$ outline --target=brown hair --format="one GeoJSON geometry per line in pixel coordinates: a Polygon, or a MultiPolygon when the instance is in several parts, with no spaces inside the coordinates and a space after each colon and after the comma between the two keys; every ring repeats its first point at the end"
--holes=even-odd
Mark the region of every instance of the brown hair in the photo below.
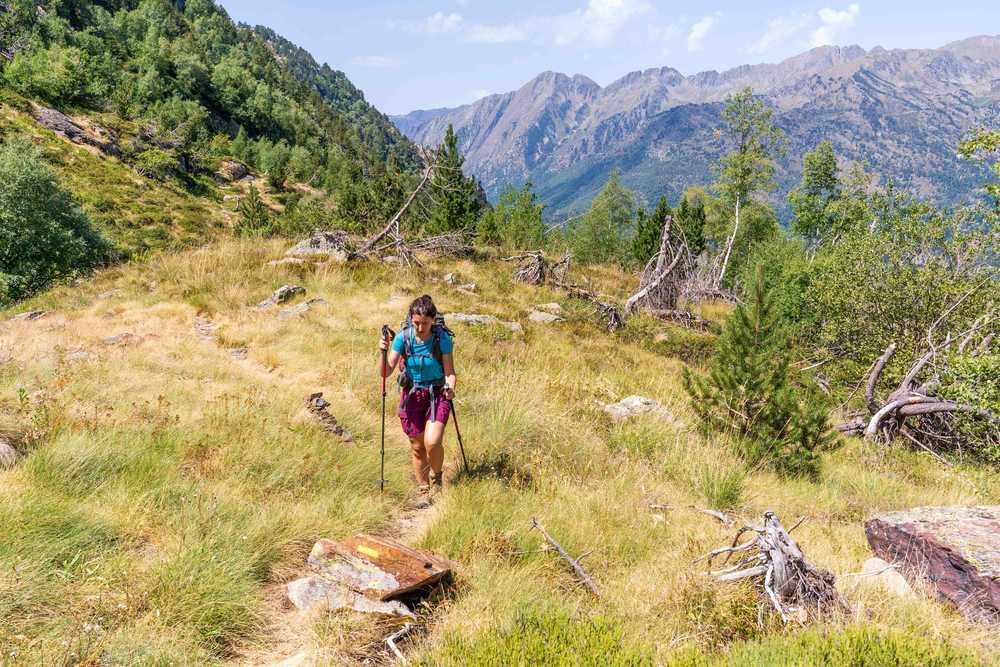
{"type": "Polygon", "coordinates": [[[409,316],[419,315],[434,318],[438,315],[438,310],[430,295],[425,294],[414,300],[409,307],[409,316]]]}

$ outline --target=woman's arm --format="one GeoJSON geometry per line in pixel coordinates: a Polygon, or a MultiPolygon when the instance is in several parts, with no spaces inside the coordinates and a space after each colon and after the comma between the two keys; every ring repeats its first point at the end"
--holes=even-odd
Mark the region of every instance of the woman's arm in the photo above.
{"type": "Polygon", "coordinates": [[[393,350],[389,349],[390,341],[383,339],[379,343],[379,358],[378,365],[381,376],[385,377],[389,377],[397,367],[400,354],[393,350]],[[383,357],[381,351],[388,350],[387,356],[383,357]]]}
{"type": "Polygon", "coordinates": [[[444,372],[446,388],[445,390],[446,394],[445,397],[449,400],[453,399],[456,385],[456,377],[454,363],[453,353],[442,354],[442,364],[444,372]]]}

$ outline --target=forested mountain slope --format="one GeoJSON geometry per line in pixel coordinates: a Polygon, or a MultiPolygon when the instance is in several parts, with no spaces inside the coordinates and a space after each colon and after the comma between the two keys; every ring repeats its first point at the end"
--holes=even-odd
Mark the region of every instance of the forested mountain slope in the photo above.
{"type": "Polygon", "coordinates": [[[494,196],[506,181],[532,181],[555,215],[582,210],[615,166],[622,170],[623,182],[653,200],[663,192],[675,198],[687,185],[712,181],[711,166],[725,149],[716,133],[725,96],[747,85],[776,109],[775,121],[789,136],[787,156],[779,165],[779,196],[799,180],[802,154],[829,138],[841,159],[866,161],[871,169],[943,204],[965,200],[982,179],[976,168],[956,159],[955,146],[970,126],[993,123],[1000,113],[1000,37],[984,35],[934,49],[865,50],[859,47],[820,47],[776,64],[746,65],[723,72],[708,71],[686,77],[669,67],[633,72],[603,88],[586,77],[545,72],[513,92],[490,96],[460,108],[416,112],[393,119],[404,132],[418,142],[432,143],[440,139],[449,123],[454,126],[471,170],[494,196]]]}

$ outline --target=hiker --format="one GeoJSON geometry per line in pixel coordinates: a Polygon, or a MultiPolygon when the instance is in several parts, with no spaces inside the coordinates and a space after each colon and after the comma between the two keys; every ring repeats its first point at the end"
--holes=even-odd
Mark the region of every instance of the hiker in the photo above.
{"type": "Polygon", "coordinates": [[[436,322],[438,311],[430,295],[424,295],[411,302],[404,326],[390,343],[385,337],[379,341],[379,350],[388,351],[388,355],[380,355],[380,373],[387,378],[399,364],[402,376],[399,384],[402,388],[399,412],[401,425],[410,442],[414,470],[419,488],[424,492],[430,491],[432,486],[441,488],[444,455],[443,437],[455,393],[456,379],[453,360],[453,339],[443,322],[436,322]]]}

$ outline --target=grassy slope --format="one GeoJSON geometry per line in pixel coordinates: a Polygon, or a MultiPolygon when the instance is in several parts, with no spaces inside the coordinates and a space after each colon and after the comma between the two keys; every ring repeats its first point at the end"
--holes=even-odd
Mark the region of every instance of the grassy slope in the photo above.
{"type": "MultiPolygon", "coordinates": [[[[25,139],[41,147],[44,157],[57,173],[61,184],[75,196],[98,230],[130,256],[148,251],[196,245],[215,236],[230,225],[234,216],[231,202],[223,205],[223,195],[241,192],[241,184],[226,184],[204,177],[190,183],[190,189],[183,189],[177,181],[163,182],[141,176],[125,163],[101,154],[95,148],[76,145],[37,124],[27,112],[27,101],[9,92],[4,92],[9,103],[0,102],[0,135],[5,141],[16,138],[25,139]]],[[[99,118],[75,117],[79,122],[94,122],[107,128],[115,125],[122,135],[138,131],[112,115],[99,118]]]]}
{"type": "MultiPolygon", "coordinates": [[[[226,241],[205,248],[108,270],[78,287],[55,289],[22,306],[52,309],[55,313],[34,323],[0,323],[0,413],[4,421],[35,424],[49,433],[17,467],[0,475],[0,664],[61,664],[99,655],[104,664],[202,664],[269,650],[281,630],[270,625],[272,589],[300,571],[317,536],[343,537],[359,530],[390,530],[411,488],[406,447],[394,418],[389,420],[388,492],[377,494],[379,402],[373,340],[381,323],[397,324],[407,299],[429,290],[445,311],[486,312],[525,322],[524,336],[500,328],[456,326],[462,427],[475,475],[457,477],[438,502],[421,544],[459,562],[457,587],[435,613],[429,634],[407,650],[426,664],[578,664],[588,654],[593,664],[702,664],[717,659],[736,664],[859,664],[950,664],[962,657],[996,655],[997,637],[927,597],[892,599],[866,578],[841,579],[856,613],[842,624],[802,633],[770,623],[758,630],[754,600],[745,588],[715,586],[690,561],[731,538],[730,531],[688,506],[723,506],[747,521],[772,508],[789,524],[802,514],[810,518],[795,534],[811,560],[838,573],[856,572],[869,554],[861,523],[871,512],[925,504],[998,502],[1000,475],[979,470],[941,468],[924,456],[896,449],[873,451],[855,440],[826,458],[821,482],[790,481],[743,468],[721,441],[705,440],[687,427],[693,421],[678,380],[682,363],[643,342],[654,325],[640,318],[616,338],[601,332],[584,305],[563,301],[569,322],[551,327],[526,322],[529,305],[561,299],[553,291],[512,284],[508,265],[443,262],[429,276],[451,271],[479,285],[481,299],[384,267],[332,267],[311,271],[263,266],[283,250],[278,244],[226,241]],[[247,307],[290,281],[331,302],[301,319],[285,321],[247,307]],[[584,562],[604,593],[599,601],[590,597],[528,527],[534,515],[574,554],[593,550],[584,562]],[[636,393],[660,399],[677,417],[673,424],[646,417],[614,426],[597,405],[636,393]],[[328,437],[301,414],[303,396],[321,389],[358,440],[348,447],[328,437]],[[192,326],[199,310],[220,325],[223,344],[249,346],[249,360],[237,361],[196,337],[192,326]],[[145,339],[124,348],[102,346],[100,340],[127,330],[145,339]],[[654,501],[676,508],[662,514],[648,509],[654,501]],[[70,359],[77,348],[91,352],[88,360],[70,359]]],[[[304,641],[337,665],[378,631],[366,618],[315,618],[304,641]]],[[[630,279],[605,269],[592,277],[605,290],[623,289],[630,279]]],[[[448,462],[454,472],[457,451],[449,429],[448,462]]]]}

